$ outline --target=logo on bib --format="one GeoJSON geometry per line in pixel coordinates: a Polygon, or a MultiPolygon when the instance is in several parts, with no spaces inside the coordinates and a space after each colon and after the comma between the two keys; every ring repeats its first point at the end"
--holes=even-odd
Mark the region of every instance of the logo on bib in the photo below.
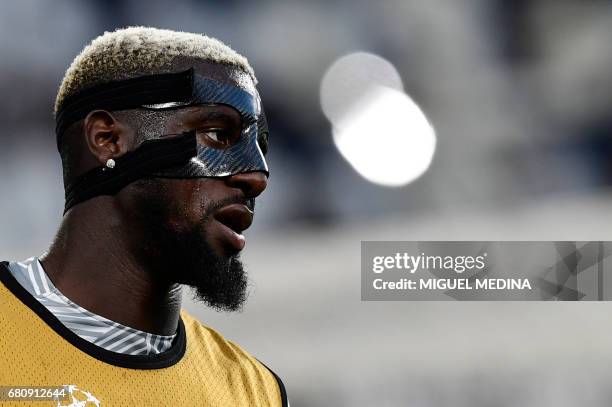
{"type": "Polygon", "coordinates": [[[89,392],[78,389],[76,385],[66,385],[64,386],[68,393],[68,400],[64,401],[70,404],[64,404],[58,401],[57,407],[100,407],[101,405],[100,401],[94,396],[89,392]]]}

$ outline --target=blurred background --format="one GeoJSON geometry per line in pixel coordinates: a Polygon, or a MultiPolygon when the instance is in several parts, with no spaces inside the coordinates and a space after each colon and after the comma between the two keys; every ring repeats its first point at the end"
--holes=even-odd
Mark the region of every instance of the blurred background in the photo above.
{"type": "MultiPolygon", "coordinates": [[[[0,191],[0,258],[14,261],[43,253],[61,219],[63,200],[60,159],[56,151],[52,107],[62,76],[76,54],[99,33],[128,25],[146,25],[208,34],[220,39],[248,57],[256,72],[271,131],[269,188],[258,204],[255,226],[248,231],[244,257],[252,280],[251,298],[244,312],[233,315],[212,312],[186,298],[186,308],[269,365],[285,380],[292,406],[611,406],[609,378],[612,373],[612,306],[606,303],[540,303],[360,302],[360,240],[612,240],[612,2],[591,0],[481,0],[221,1],[20,0],[0,3],[0,191]],[[322,108],[322,93],[338,88],[321,86],[330,68],[340,57],[362,51],[384,58],[401,78],[400,89],[418,105],[435,131],[435,152],[408,184],[393,188],[370,182],[335,146],[331,124],[322,108]]],[[[380,121],[396,123],[397,134],[412,142],[411,120],[392,110],[380,121]]],[[[374,129],[368,137],[374,145],[379,136],[374,129]]]]}

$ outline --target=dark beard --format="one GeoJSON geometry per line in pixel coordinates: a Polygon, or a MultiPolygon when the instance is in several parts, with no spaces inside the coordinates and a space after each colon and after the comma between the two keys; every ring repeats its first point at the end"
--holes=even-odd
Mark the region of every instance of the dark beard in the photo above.
{"type": "Polygon", "coordinates": [[[179,234],[166,233],[163,244],[159,245],[160,251],[173,254],[166,256],[162,256],[165,272],[170,273],[174,283],[189,285],[194,289],[194,299],[204,302],[211,307],[220,311],[236,311],[241,309],[247,297],[247,276],[238,254],[230,257],[222,257],[216,254],[204,237],[204,225],[199,225],[193,229],[179,234]]]}
{"type": "MultiPolygon", "coordinates": [[[[143,240],[135,245],[133,252],[137,253],[137,257],[152,271],[157,279],[168,284],[185,284],[193,289],[194,299],[202,302],[219,311],[237,311],[242,309],[247,297],[248,278],[238,254],[230,257],[223,257],[216,254],[206,238],[206,225],[209,221],[206,217],[198,224],[186,230],[175,230],[167,220],[171,218],[168,213],[168,198],[161,194],[156,194],[154,199],[149,194],[137,204],[138,217],[143,240]]],[[[157,180],[148,180],[147,185],[148,193],[157,180]]],[[[213,203],[204,213],[210,213],[215,206],[213,203]]]]}

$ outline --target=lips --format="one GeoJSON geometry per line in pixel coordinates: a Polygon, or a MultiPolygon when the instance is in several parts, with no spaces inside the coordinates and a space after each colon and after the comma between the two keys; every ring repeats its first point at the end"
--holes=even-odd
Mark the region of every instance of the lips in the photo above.
{"type": "Polygon", "coordinates": [[[216,220],[220,227],[220,233],[231,247],[230,252],[243,250],[246,242],[242,232],[251,226],[253,219],[253,213],[246,205],[240,204],[231,204],[221,208],[214,213],[213,218],[216,220]]]}
{"type": "Polygon", "coordinates": [[[215,219],[235,232],[240,234],[251,226],[253,219],[253,212],[248,209],[244,204],[230,204],[216,211],[214,215],[215,219]]]}

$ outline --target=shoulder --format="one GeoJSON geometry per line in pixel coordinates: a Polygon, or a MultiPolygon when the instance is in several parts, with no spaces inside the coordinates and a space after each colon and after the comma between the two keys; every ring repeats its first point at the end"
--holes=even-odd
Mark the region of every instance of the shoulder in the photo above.
{"type": "Polygon", "coordinates": [[[181,315],[187,336],[187,350],[193,354],[222,370],[227,377],[234,377],[238,380],[246,381],[245,385],[252,385],[260,388],[264,392],[274,393],[272,398],[280,399],[279,406],[288,407],[286,390],[281,378],[264,364],[250,354],[237,344],[225,338],[217,331],[203,324],[183,309],[181,315]]]}

